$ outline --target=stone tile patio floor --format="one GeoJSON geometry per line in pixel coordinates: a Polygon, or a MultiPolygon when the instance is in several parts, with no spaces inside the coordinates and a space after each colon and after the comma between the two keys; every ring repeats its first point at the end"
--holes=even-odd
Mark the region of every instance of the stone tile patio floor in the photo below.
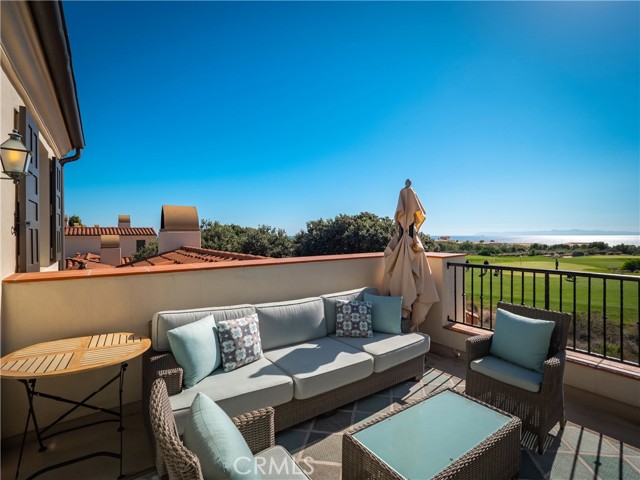
{"type": "MultiPolygon", "coordinates": [[[[544,455],[536,454],[534,437],[527,434],[523,440],[520,479],[605,480],[640,480],[640,416],[636,410],[571,387],[565,387],[568,423],[563,433],[556,426],[547,439],[544,455]]],[[[314,470],[310,476],[314,480],[339,479],[341,475],[341,444],[343,432],[353,424],[398,406],[411,397],[421,397],[438,388],[449,387],[464,392],[465,361],[431,352],[427,356],[427,365],[423,379],[419,382],[406,382],[348,405],[332,413],[297,425],[276,435],[276,442],[289,450],[299,462],[307,456],[314,470]]],[[[66,434],[47,442],[48,452],[39,453],[34,438],[26,446],[22,478],[44,466],[95,450],[96,443],[106,450],[117,450],[119,436],[114,428],[110,434],[102,425],[66,434]]],[[[125,446],[124,473],[128,480],[156,480],[149,438],[143,424],[139,405],[132,405],[125,417],[125,446]]],[[[100,457],[53,471],[39,477],[45,480],[65,480],[70,478],[113,479],[117,474],[117,459],[100,457]]],[[[17,460],[18,443],[3,441],[1,478],[14,478],[17,460]]]]}
{"type": "MultiPolygon", "coordinates": [[[[431,367],[420,382],[406,382],[348,405],[329,415],[315,418],[280,433],[276,435],[276,442],[289,450],[298,462],[307,461],[303,465],[311,465],[314,469],[310,476],[313,480],[330,479],[339,479],[341,474],[341,445],[343,432],[353,424],[397,407],[409,398],[419,398],[438,388],[447,387],[464,392],[464,380],[431,367]]],[[[535,437],[529,433],[524,434],[519,478],[524,480],[547,479],[613,479],[640,480],[640,449],[628,445],[576,424],[569,421],[563,433],[557,425],[547,438],[544,455],[537,455],[535,437]]]]}

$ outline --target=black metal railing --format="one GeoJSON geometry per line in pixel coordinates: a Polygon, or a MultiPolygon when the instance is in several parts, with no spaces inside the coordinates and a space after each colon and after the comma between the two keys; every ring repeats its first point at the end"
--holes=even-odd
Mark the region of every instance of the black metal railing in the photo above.
{"type": "Polygon", "coordinates": [[[634,276],[514,267],[448,262],[447,269],[453,269],[454,283],[454,318],[447,317],[449,321],[465,324],[492,331],[497,302],[502,301],[551,310],[568,312],[572,314],[572,323],[567,348],[576,351],[628,364],[640,365],[639,341],[640,335],[640,277],[634,276]],[[458,318],[459,306],[464,306],[462,318],[458,318]]]}

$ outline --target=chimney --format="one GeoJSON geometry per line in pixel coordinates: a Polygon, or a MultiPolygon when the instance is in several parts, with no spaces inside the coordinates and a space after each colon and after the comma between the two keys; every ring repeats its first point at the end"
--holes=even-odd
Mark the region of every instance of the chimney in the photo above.
{"type": "Polygon", "coordinates": [[[118,228],[131,228],[131,226],[130,215],[119,215],[118,218],[118,228]]]}
{"type": "Polygon", "coordinates": [[[177,206],[163,205],[162,207],[160,232],[158,238],[158,252],[162,253],[179,248],[183,246],[189,246],[199,248],[201,247],[201,235],[197,211],[195,206],[177,206]]]}
{"type": "Polygon", "coordinates": [[[117,266],[121,265],[121,252],[119,235],[101,235],[101,240],[100,259],[101,263],[117,266]]]}

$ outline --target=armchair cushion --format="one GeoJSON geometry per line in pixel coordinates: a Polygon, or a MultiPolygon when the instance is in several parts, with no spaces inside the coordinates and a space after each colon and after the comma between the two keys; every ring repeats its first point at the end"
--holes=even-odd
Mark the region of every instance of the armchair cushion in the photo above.
{"type": "Polygon", "coordinates": [[[167,336],[172,352],[177,362],[183,370],[183,382],[186,389],[194,386],[219,366],[221,361],[216,323],[213,316],[209,315],[197,321],[169,330],[167,336]]]}
{"type": "Polygon", "coordinates": [[[184,431],[184,445],[200,459],[203,476],[205,480],[221,479],[249,479],[260,478],[256,468],[253,455],[249,447],[229,416],[212,400],[203,394],[199,393],[194,400],[189,418],[184,431]]]}
{"type": "Polygon", "coordinates": [[[477,372],[507,384],[532,392],[536,393],[540,391],[542,380],[542,374],[519,366],[490,355],[471,361],[470,368],[477,372]]]}
{"type": "Polygon", "coordinates": [[[530,370],[542,373],[544,361],[548,356],[550,341],[556,322],[550,321],[533,319],[512,313],[502,309],[498,309],[496,315],[496,323],[489,353],[494,356],[530,370]]]}

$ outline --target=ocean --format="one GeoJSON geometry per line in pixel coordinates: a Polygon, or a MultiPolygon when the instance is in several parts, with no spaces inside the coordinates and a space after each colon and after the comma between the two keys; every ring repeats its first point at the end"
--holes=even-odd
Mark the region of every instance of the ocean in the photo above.
{"type": "MultiPolygon", "coordinates": [[[[497,234],[493,236],[476,235],[478,236],[465,236],[451,235],[449,236],[452,241],[465,241],[478,242],[482,240],[486,242],[493,241],[503,243],[536,243],[549,245],[575,243],[582,243],[603,242],[612,246],[622,244],[640,246],[640,235],[521,235],[497,234]]],[[[432,238],[439,240],[440,236],[432,235],[432,238]]]]}

